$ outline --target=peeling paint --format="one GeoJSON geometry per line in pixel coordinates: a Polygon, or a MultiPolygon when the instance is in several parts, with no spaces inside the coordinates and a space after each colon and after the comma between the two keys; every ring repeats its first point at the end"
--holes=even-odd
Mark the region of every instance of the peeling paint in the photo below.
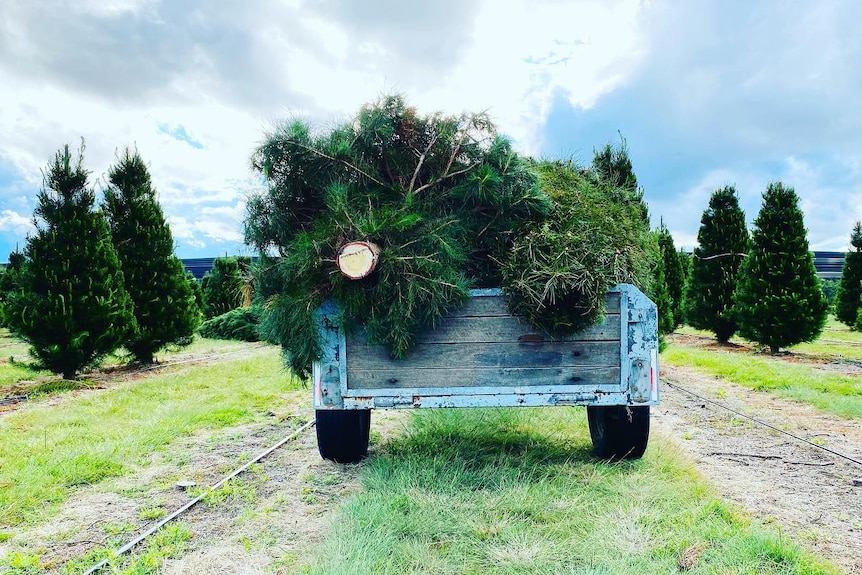
{"type": "MultiPolygon", "coordinates": [[[[403,409],[457,407],[496,407],[570,405],[649,405],[658,403],[657,312],[655,304],[634,286],[625,284],[613,288],[608,292],[619,298],[618,344],[619,354],[614,353],[616,365],[597,367],[567,368],[568,362],[590,362],[600,348],[595,340],[582,342],[576,337],[568,343],[526,327],[524,333],[514,336],[512,352],[491,351],[484,343],[471,344],[473,362],[478,362],[465,372],[488,374],[476,379],[459,379],[457,384],[416,386],[410,382],[422,382],[434,360],[433,352],[415,353],[414,358],[421,357],[421,369],[415,366],[418,360],[380,358],[397,377],[378,379],[374,388],[359,388],[356,383],[348,387],[348,343],[339,323],[340,311],[334,302],[326,301],[316,315],[322,346],[322,357],[313,367],[315,409],[403,409]],[[540,374],[555,374],[549,382],[531,380],[517,385],[488,385],[499,377],[501,382],[519,376],[519,372],[540,374]],[[616,374],[613,380],[589,381],[600,373],[616,374]],[[572,344],[578,347],[561,355],[556,349],[572,349],[572,344]],[[572,375],[571,369],[581,370],[572,375]]],[[[470,294],[475,298],[501,298],[501,290],[475,290],[470,294]]],[[[366,373],[353,366],[350,373],[366,373]]],[[[602,352],[601,358],[611,357],[602,352]]],[[[452,367],[446,363],[441,369],[452,367]]]]}

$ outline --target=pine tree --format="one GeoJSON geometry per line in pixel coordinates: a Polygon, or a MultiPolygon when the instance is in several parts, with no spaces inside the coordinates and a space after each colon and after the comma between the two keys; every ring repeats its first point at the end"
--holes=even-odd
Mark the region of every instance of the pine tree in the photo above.
{"type": "Polygon", "coordinates": [[[127,333],[135,327],[131,300],[123,285],[123,276],[104,215],[93,210],[96,195],[88,187],[88,173],[83,167],[83,142],[75,161],[67,145],[57,154],[45,173],[34,216],[37,229],[34,235],[28,238],[24,253],[26,260],[20,279],[21,290],[9,298],[7,317],[14,331],[31,345],[31,355],[44,367],[71,380],[82,367],[94,365],[121,345],[127,333]]]}
{"type": "Polygon", "coordinates": [[[657,258],[655,268],[653,273],[655,279],[651,297],[657,307],[658,313],[658,323],[659,345],[661,351],[666,346],[664,336],[672,332],[675,328],[672,309],[672,298],[669,292],[666,278],[665,267],[665,263],[661,258],[657,258]]]}
{"type": "Polygon", "coordinates": [[[821,332],[827,317],[827,303],[816,272],[795,190],[777,182],[769,184],[763,196],[763,204],[754,225],[751,251],[740,267],[740,279],[735,294],[734,313],[738,319],[740,336],[767,346],[774,355],[781,348],[816,339],[821,332]]]}
{"type": "Polygon", "coordinates": [[[195,301],[196,306],[201,313],[203,313],[204,309],[203,291],[200,283],[191,271],[186,271],[186,279],[195,301]]]}
{"type": "Polygon", "coordinates": [[[20,290],[20,278],[25,262],[25,257],[23,253],[17,250],[10,253],[8,263],[0,276],[0,327],[10,327],[5,318],[7,313],[6,304],[10,297],[15,293],[20,290]]]}
{"type": "MultiPolygon", "coordinates": [[[[678,251],[678,257],[683,273],[684,280],[683,285],[686,285],[690,277],[691,269],[692,254],[686,251],[681,247],[678,251]]],[[[685,288],[683,290],[681,305],[684,298],[685,288]]],[[[684,320],[684,309],[680,309],[683,313],[682,323],[684,320]]]]}
{"type": "Polygon", "coordinates": [[[835,297],[835,315],[839,321],[854,329],[857,323],[857,317],[860,305],[860,297],[862,297],[862,222],[856,222],[851,235],[851,244],[854,249],[848,252],[845,256],[842,274],[838,290],[835,297]]]}
{"type": "Polygon", "coordinates": [[[126,149],[108,172],[108,186],[105,191],[103,208],[109,222],[112,240],[124,273],[125,286],[133,302],[137,329],[129,334],[123,345],[140,364],[152,364],[156,352],[171,344],[188,344],[201,321],[201,313],[187,279],[183,264],[175,255],[172,235],[152,186],[149,172],[138,152],[126,149]]]}
{"type": "Polygon", "coordinates": [[[591,168],[592,175],[600,180],[612,186],[630,192],[626,201],[637,207],[644,222],[649,226],[649,215],[648,208],[643,199],[644,191],[639,186],[628,151],[626,140],[620,135],[621,142],[619,147],[615,147],[608,143],[599,150],[595,150],[591,168]]]}
{"type": "Polygon", "coordinates": [[[249,264],[248,258],[226,257],[215,258],[212,268],[202,277],[201,288],[203,296],[205,318],[210,319],[216,317],[242,306],[243,302],[244,273],[242,268],[247,268],[249,264]]]}
{"type": "Polygon", "coordinates": [[[733,294],[737,284],[740,263],[749,249],[749,236],[745,223],[745,217],[739,205],[736,190],[732,185],[713,191],[708,209],[703,212],[697,238],[699,244],[693,251],[690,274],[683,298],[683,313],[686,323],[693,327],[713,332],[719,342],[726,343],[739,328],[732,314],[733,294]]]}
{"type": "Polygon", "coordinates": [[[673,332],[682,322],[682,296],[685,284],[684,272],[679,254],[675,247],[672,236],[662,220],[658,234],[658,243],[662,265],[663,278],[670,304],[670,328],[666,333],[673,332]]]}

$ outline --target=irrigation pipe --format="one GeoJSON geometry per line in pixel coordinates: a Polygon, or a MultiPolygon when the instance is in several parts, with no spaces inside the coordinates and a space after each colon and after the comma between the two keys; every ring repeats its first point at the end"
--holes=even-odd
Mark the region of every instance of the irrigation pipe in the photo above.
{"type": "Polygon", "coordinates": [[[817,448],[849,461],[857,465],[862,466],[862,461],[856,459],[821,445],[815,443],[766,422],[740,412],[709,398],[702,396],[666,379],[662,379],[662,382],[673,389],[677,389],[698,399],[712,404],[753,422],[771,429],[777,432],[790,437],[796,440],[817,448]]]}
{"type": "Polygon", "coordinates": [[[211,491],[218,489],[228,481],[247,470],[251,465],[261,460],[286,443],[290,441],[315,424],[313,419],[301,427],[252,459],[223,478],[200,495],[186,503],[145,532],[128,542],[124,546],[117,550],[114,557],[102,561],[89,569],[83,575],[93,575],[108,565],[110,561],[116,557],[124,554],[155,533],[162,527],[188,510],[198,503],[211,491]]]}

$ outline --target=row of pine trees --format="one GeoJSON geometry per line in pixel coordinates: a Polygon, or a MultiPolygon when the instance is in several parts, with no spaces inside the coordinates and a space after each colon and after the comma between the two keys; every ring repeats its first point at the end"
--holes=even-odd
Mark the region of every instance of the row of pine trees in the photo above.
{"type": "MultiPolygon", "coordinates": [[[[774,354],[782,348],[816,339],[822,331],[828,315],[828,303],[815,269],[796,191],[776,181],[768,186],[762,197],[762,205],[750,235],[734,186],[729,186],[716,190],[703,214],[697,238],[699,243],[692,253],[687,281],[681,281],[683,256],[676,252],[665,228],[661,229],[661,254],[667,292],[676,289],[667,299],[656,297],[660,310],[660,332],[667,333],[682,323],[712,332],[719,342],[726,342],[735,334],[765,346],[774,354]]],[[[855,307],[859,307],[859,278],[856,282],[855,307]]],[[[858,224],[854,234],[862,242],[858,224]]],[[[854,308],[851,326],[857,320],[854,308]]]]}
{"type": "Polygon", "coordinates": [[[6,327],[31,345],[31,353],[39,365],[72,380],[81,369],[98,364],[104,357],[122,346],[141,364],[153,363],[155,353],[171,344],[188,344],[201,321],[201,296],[199,284],[187,275],[181,261],[175,256],[173,238],[157,199],[147,168],[137,151],[124,150],[108,172],[103,201],[97,210],[95,193],[83,164],[84,142],[75,155],[66,144],[55,156],[45,172],[34,215],[36,231],[28,237],[23,253],[14,252],[3,278],[1,316],[6,327]]]}
{"type": "MultiPolygon", "coordinates": [[[[174,252],[173,239],[159,203],[146,166],[137,151],[125,150],[108,172],[103,201],[97,209],[88,173],[83,167],[83,143],[75,156],[67,144],[47,167],[34,218],[37,230],[29,239],[23,252],[14,252],[0,282],[0,318],[11,331],[29,343],[39,365],[70,378],[122,346],[141,364],[153,363],[155,353],[169,346],[189,343],[203,316],[210,319],[250,302],[249,284],[241,279],[249,274],[249,258],[218,258],[201,287],[186,272],[174,252]]],[[[649,293],[659,306],[659,333],[667,335],[683,323],[712,332],[721,343],[737,334],[768,347],[771,352],[819,337],[827,317],[827,302],[815,271],[796,191],[780,182],[769,184],[750,235],[733,185],[715,190],[701,219],[697,246],[691,257],[676,250],[671,234],[663,222],[654,234],[657,257],[649,293]]],[[[857,224],[851,237],[855,251],[847,255],[842,282],[835,300],[837,319],[857,329],[862,323],[862,224],[857,224]]],[[[646,223],[649,217],[623,140],[621,148],[608,145],[596,152],[592,168],[621,188],[631,190],[646,223]]]]}

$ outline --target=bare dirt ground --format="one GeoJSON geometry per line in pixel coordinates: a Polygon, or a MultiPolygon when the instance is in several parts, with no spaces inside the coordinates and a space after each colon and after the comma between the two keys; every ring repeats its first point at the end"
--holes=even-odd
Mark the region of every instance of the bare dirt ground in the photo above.
{"type": "Polygon", "coordinates": [[[687,368],[662,367],[661,374],[663,382],[661,404],[654,410],[653,429],[672,440],[690,457],[701,474],[715,485],[722,496],[741,505],[757,520],[766,523],[776,522],[790,536],[817,553],[838,563],[848,573],[862,573],[862,466],[768,428],[687,393],[691,392],[857,460],[862,462],[862,423],[826,414],[806,405],[742,387],[687,368]]]}

